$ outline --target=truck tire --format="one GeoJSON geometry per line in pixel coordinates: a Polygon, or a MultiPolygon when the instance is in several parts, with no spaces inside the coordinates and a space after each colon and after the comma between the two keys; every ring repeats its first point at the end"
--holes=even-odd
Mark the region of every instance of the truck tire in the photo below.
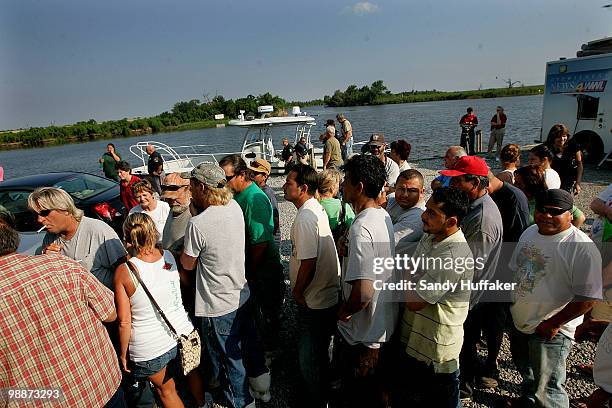
{"type": "Polygon", "coordinates": [[[581,146],[581,149],[583,157],[583,161],[586,163],[596,163],[600,161],[603,157],[604,152],[604,148],[603,143],[600,137],[594,132],[585,130],[586,131],[581,131],[575,134],[571,139],[581,146]]]}

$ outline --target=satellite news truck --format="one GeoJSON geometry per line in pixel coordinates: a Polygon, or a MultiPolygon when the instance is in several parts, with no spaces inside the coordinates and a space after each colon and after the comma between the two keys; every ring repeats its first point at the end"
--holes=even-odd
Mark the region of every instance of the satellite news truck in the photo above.
{"type": "Polygon", "coordinates": [[[585,162],[598,163],[599,167],[607,160],[612,162],[612,88],[608,83],[612,76],[612,52],[602,54],[548,62],[546,68],[546,77],[542,117],[541,141],[545,141],[551,127],[558,123],[565,123],[573,134],[573,139],[581,146],[585,162]]]}

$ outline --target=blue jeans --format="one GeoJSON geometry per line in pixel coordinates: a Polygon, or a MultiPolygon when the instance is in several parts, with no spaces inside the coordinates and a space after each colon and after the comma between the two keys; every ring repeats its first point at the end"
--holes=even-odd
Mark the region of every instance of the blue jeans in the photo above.
{"type": "Polygon", "coordinates": [[[341,152],[342,158],[345,162],[353,153],[353,138],[351,137],[346,144],[342,145],[341,143],[341,152]]]}
{"type": "Polygon", "coordinates": [[[511,349],[514,362],[523,379],[522,386],[523,390],[522,395],[534,402],[536,407],[557,408],[565,408],[569,406],[569,398],[563,386],[566,379],[566,359],[569,354],[571,345],[571,339],[563,334],[558,333],[552,340],[548,341],[534,334],[524,334],[515,329],[511,334],[511,349]]]}
{"type": "Polygon", "coordinates": [[[233,312],[219,317],[198,317],[198,324],[202,337],[212,363],[214,375],[224,382],[223,392],[225,397],[233,408],[243,408],[254,400],[249,393],[249,387],[245,367],[243,363],[243,342],[245,330],[249,325],[254,326],[253,320],[245,306],[233,312]]]}
{"type": "Polygon", "coordinates": [[[327,386],[329,381],[330,362],[329,357],[329,347],[337,322],[336,311],[338,307],[317,310],[298,305],[298,347],[300,371],[305,381],[308,391],[306,407],[325,407],[327,386]]]}

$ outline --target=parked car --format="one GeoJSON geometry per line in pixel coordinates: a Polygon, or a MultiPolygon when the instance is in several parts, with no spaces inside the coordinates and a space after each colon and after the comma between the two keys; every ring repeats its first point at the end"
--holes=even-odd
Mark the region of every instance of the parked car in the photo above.
{"type": "Polygon", "coordinates": [[[13,213],[16,219],[17,229],[19,231],[21,240],[18,252],[23,253],[33,254],[41,244],[44,236],[44,230],[40,231],[42,225],[38,223],[36,215],[28,207],[27,201],[29,194],[39,187],[55,187],[65,190],[74,200],[76,207],[84,211],[85,216],[102,220],[111,226],[122,236],[121,230],[124,217],[125,209],[120,199],[119,186],[117,182],[92,174],[76,172],[53,172],[45,174],[34,175],[10,179],[0,183],[0,204],[13,213]]]}

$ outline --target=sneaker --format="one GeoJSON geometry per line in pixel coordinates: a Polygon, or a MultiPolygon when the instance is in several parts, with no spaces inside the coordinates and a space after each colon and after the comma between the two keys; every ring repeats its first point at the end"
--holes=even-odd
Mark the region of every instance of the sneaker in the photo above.
{"type": "Polygon", "coordinates": [[[257,377],[249,377],[249,389],[252,396],[256,399],[258,399],[264,402],[269,402],[271,398],[270,388],[271,382],[271,377],[269,371],[257,377]]]}

